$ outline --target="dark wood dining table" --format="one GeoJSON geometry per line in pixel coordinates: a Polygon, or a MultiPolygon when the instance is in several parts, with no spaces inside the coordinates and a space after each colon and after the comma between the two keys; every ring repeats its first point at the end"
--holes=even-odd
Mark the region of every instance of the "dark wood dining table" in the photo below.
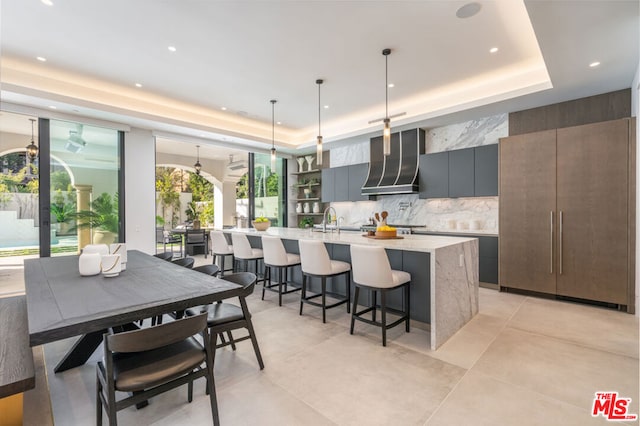
{"type": "Polygon", "coordinates": [[[100,344],[104,333],[111,327],[126,326],[138,320],[181,310],[194,306],[202,305],[237,296],[243,288],[230,282],[187,269],[136,250],[129,250],[126,270],[115,277],[105,277],[101,275],[82,277],[78,268],[78,256],[66,256],[25,260],[25,282],[30,345],[36,346],[76,336],[81,336],[53,371],[58,372],[84,364],[100,344]]]}

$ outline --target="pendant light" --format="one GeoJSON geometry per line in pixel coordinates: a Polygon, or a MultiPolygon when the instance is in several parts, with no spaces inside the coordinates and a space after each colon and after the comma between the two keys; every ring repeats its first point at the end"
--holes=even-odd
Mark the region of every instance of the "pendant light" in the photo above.
{"type": "Polygon", "coordinates": [[[194,165],[195,173],[198,175],[200,175],[201,170],[202,166],[199,160],[199,145],[196,145],[197,151],[197,160],[195,164],[194,165]]]}
{"type": "Polygon", "coordinates": [[[323,153],[323,138],[321,134],[321,86],[323,83],[323,79],[317,79],[316,83],[318,86],[318,131],[317,142],[316,149],[317,147],[316,158],[316,163],[318,167],[322,167],[323,153]]]}
{"type": "Polygon", "coordinates": [[[35,119],[29,119],[31,122],[32,132],[31,143],[26,147],[26,151],[29,158],[32,162],[38,155],[39,149],[37,145],[35,145],[34,138],[34,125],[35,119]]]}
{"type": "Polygon", "coordinates": [[[272,147],[270,151],[271,153],[271,169],[272,173],[275,173],[276,165],[276,158],[275,139],[274,134],[275,136],[275,120],[274,118],[275,104],[278,100],[271,100],[272,108],[272,147]]]}
{"type": "Polygon", "coordinates": [[[391,151],[391,135],[390,120],[388,112],[388,56],[392,50],[387,48],[382,51],[382,53],[385,57],[385,117],[383,121],[384,125],[383,134],[383,154],[386,156],[390,155],[391,151]]]}

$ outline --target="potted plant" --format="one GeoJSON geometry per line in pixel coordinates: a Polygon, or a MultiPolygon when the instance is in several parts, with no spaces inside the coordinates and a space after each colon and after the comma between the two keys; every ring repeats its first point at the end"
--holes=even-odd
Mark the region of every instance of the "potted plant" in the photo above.
{"type": "Polygon", "coordinates": [[[58,234],[67,234],[70,227],[68,223],[73,217],[75,212],[75,206],[69,203],[64,203],[62,204],[52,204],[50,208],[51,216],[56,221],[52,224],[56,230],[58,234]]]}
{"type": "Polygon", "coordinates": [[[299,225],[300,228],[306,228],[313,227],[314,223],[314,221],[312,217],[305,217],[300,220],[299,225]]]}
{"type": "Polygon", "coordinates": [[[196,202],[192,201],[188,203],[188,206],[185,212],[187,219],[192,223],[194,231],[200,229],[200,225],[201,225],[199,217],[200,213],[198,206],[196,202]]]}
{"type": "Polygon", "coordinates": [[[265,231],[270,227],[271,223],[269,219],[263,216],[259,216],[254,220],[252,222],[253,227],[258,231],[265,231]]]}
{"type": "Polygon", "coordinates": [[[118,195],[117,194],[112,198],[109,194],[105,192],[91,202],[91,210],[82,210],[72,215],[77,219],[77,228],[84,229],[88,228],[93,230],[93,244],[110,244],[115,242],[119,229],[118,195]]]}

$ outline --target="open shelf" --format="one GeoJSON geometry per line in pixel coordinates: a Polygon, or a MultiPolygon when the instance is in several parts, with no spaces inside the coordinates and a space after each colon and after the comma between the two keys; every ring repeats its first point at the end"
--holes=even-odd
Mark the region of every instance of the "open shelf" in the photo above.
{"type": "Polygon", "coordinates": [[[303,174],[316,173],[321,171],[321,169],[314,169],[307,171],[291,172],[292,175],[299,175],[303,174]]]}
{"type": "Polygon", "coordinates": [[[318,201],[321,199],[316,197],[317,198],[308,198],[294,199],[293,201],[299,202],[308,201],[318,201]]]}
{"type": "Polygon", "coordinates": [[[323,213],[296,213],[297,216],[323,216],[323,213]]]}

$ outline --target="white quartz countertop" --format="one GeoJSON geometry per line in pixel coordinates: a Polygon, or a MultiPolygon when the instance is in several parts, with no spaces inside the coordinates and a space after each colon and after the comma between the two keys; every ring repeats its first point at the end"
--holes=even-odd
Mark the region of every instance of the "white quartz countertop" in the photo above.
{"type": "Polygon", "coordinates": [[[472,236],[490,236],[497,237],[500,235],[494,231],[489,230],[477,229],[473,230],[469,229],[457,230],[459,229],[443,230],[436,230],[425,228],[421,228],[413,228],[412,232],[416,234],[427,234],[450,235],[458,235],[462,234],[472,236]]]}
{"type": "Polygon", "coordinates": [[[403,239],[377,239],[365,238],[362,232],[342,231],[338,234],[337,232],[318,232],[307,229],[271,227],[266,231],[257,231],[252,228],[236,228],[224,230],[227,232],[235,232],[258,236],[267,235],[277,236],[284,239],[300,240],[301,239],[320,240],[327,243],[344,244],[349,245],[353,244],[376,245],[391,249],[411,251],[428,252],[433,252],[438,249],[455,245],[473,240],[473,238],[446,236],[406,235],[402,235],[403,239]]]}

